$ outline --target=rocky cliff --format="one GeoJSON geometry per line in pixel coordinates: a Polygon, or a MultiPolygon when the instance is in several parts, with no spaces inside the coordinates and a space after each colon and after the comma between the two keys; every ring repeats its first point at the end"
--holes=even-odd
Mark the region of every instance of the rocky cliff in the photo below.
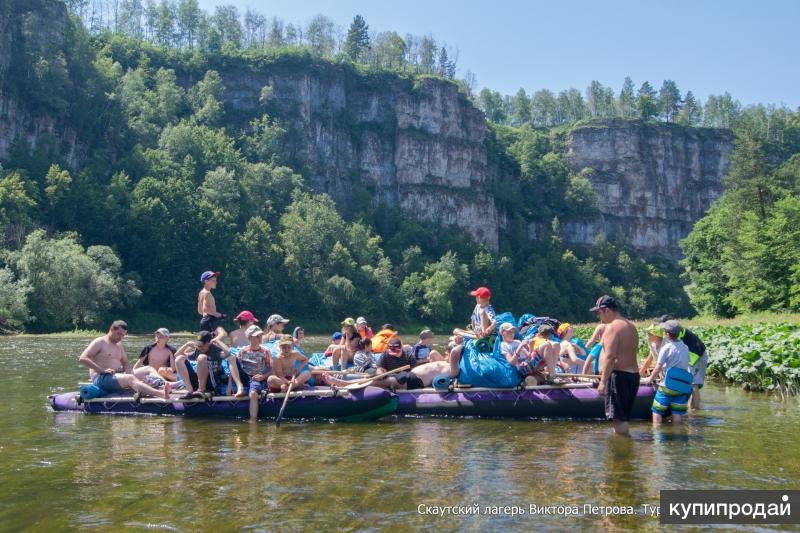
{"type": "Polygon", "coordinates": [[[573,171],[591,167],[590,180],[597,195],[600,216],[589,222],[567,222],[564,226],[565,238],[574,243],[592,243],[600,234],[613,241],[627,243],[643,253],[656,253],[675,258],[680,256],[679,241],[689,233],[695,221],[702,217],[711,203],[723,193],[723,178],[727,173],[733,148],[733,133],[727,130],[688,128],[668,124],[652,125],[639,121],[609,120],[574,129],[567,135],[567,157],[573,171]]]}
{"type": "MultiPolygon", "coordinates": [[[[402,206],[410,216],[457,226],[495,250],[505,215],[495,207],[494,182],[500,170],[490,162],[485,118],[451,82],[429,78],[412,80],[391,75],[364,75],[350,67],[312,61],[275,61],[260,65],[236,60],[215,67],[223,78],[225,107],[241,120],[260,115],[259,100],[263,87],[271,87],[270,109],[290,130],[293,161],[318,190],[329,193],[347,213],[355,202],[386,203],[402,206]]],[[[565,241],[590,244],[599,235],[628,244],[643,252],[679,257],[678,242],[720,193],[733,146],[731,132],[643,124],[637,121],[611,120],[575,128],[565,138],[566,153],[572,171],[593,168],[590,179],[597,194],[600,215],[595,220],[562,221],[565,241]]],[[[21,141],[33,149],[45,139],[58,146],[60,157],[76,168],[91,150],[82,142],[80,129],[58,118],[58,114],[31,105],[23,93],[6,90],[8,76],[25,75],[39,67],[52,70],[54,65],[32,65],[40,55],[61,62],[64,57],[52,48],[62,46],[69,25],[63,3],[52,0],[11,0],[0,5],[0,121],[0,160],[7,158],[14,143],[21,141]]],[[[196,82],[202,72],[178,72],[185,85],[196,82]]]]}
{"type": "Polygon", "coordinates": [[[49,0],[6,0],[0,3],[0,159],[6,158],[16,142],[23,141],[31,151],[44,144],[74,168],[87,151],[86,143],[81,143],[74,126],[59,119],[59,110],[38,108],[30,105],[26,94],[12,89],[24,84],[6,83],[13,77],[39,81],[39,91],[58,92],[66,75],[67,62],[64,52],[64,43],[69,24],[65,3],[49,0]]]}

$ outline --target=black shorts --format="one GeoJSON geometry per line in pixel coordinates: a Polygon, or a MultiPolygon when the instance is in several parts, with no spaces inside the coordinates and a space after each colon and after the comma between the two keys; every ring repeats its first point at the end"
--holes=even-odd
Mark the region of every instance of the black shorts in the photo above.
{"type": "Polygon", "coordinates": [[[209,315],[204,315],[200,322],[200,331],[208,331],[214,333],[221,323],[221,318],[209,315]]]}
{"type": "MultiPolygon", "coordinates": [[[[199,389],[199,379],[197,374],[193,366],[187,361],[185,364],[190,380],[193,389],[196,391],[199,389]]],[[[205,391],[199,391],[202,392],[214,392],[214,380],[213,376],[209,373],[209,377],[206,382],[206,386],[205,391]]]]}
{"type": "Polygon", "coordinates": [[[636,399],[639,387],[640,379],[639,372],[635,373],[615,370],[611,374],[606,387],[605,400],[605,411],[607,419],[618,421],[628,421],[636,399]]]}

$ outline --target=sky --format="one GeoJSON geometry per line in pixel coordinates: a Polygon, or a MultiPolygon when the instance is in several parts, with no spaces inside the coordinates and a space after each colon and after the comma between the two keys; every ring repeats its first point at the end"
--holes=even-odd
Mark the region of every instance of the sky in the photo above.
{"type": "Polygon", "coordinates": [[[305,23],[316,14],[324,14],[345,30],[357,13],[365,17],[371,32],[395,31],[401,34],[430,35],[458,50],[458,77],[463,77],[468,68],[477,78],[477,85],[511,95],[523,87],[529,94],[543,87],[557,92],[572,86],[583,91],[593,79],[618,91],[626,75],[630,75],[637,87],[647,79],[657,90],[665,78],[674,80],[682,92],[690,90],[704,101],[708,95],[729,92],[743,104],[784,104],[796,110],[800,105],[800,0],[707,0],[617,1],[563,0],[546,2],[535,0],[404,0],[398,3],[379,0],[199,0],[202,9],[213,11],[215,5],[236,5],[242,14],[247,7],[292,23],[305,23]]]}

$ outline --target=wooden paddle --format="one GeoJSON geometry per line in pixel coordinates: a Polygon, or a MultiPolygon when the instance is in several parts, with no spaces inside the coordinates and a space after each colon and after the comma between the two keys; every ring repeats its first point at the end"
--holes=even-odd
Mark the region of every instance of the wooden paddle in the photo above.
{"type": "MultiPolygon", "coordinates": [[[[553,377],[586,378],[596,379],[600,379],[601,377],[600,375],[588,374],[583,374],[561,373],[555,373],[553,377]]],[[[546,371],[544,371],[545,374],[550,374],[546,371]]]]}
{"type": "Polygon", "coordinates": [[[355,381],[349,384],[344,387],[345,390],[352,390],[357,388],[361,385],[365,385],[375,380],[382,379],[392,374],[393,374],[410,369],[410,365],[405,365],[398,368],[381,374],[377,374],[374,376],[360,380],[355,381]]]}
{"type": "Polygon", "coordinates": [[[290,381],[289,385],[287,389],[285,397],[275,422],[276,428],[279,427],[282,418],[287,404],[289,399],[292,388],[294,384],[294,381],[290,381]]]}

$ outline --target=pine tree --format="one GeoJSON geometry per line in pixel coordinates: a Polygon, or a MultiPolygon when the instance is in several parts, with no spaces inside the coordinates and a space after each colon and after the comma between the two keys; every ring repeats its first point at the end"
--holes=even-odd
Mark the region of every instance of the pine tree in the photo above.
{"type": "Polygon", "coordinates": [[[677,118],[678,123],[685,126],[697,126],[701,121],[702,110],[691,91],[687,91],[677,118]]]}
{"type": "Polygon", "coordinates": [[[361,15],[356,15],[349,28],[344,45],[344,51],[346,56],[351,60],[355,62],[359,61],[370,47],[370,42],[368,30],[369,28],[364,19],[361,15]]]}
{"type": "Polygon", "coordinates": [[[665,80],[659,92],[658,105],[659,111],[662,117],[668,122],[674,122],[681,102],[680,93],[676,83],[671,80],[665,80]]]}
{"type": "Polygon", "coordinates": [[[649,120],[657,115],[658,109],[656,98],[657,98],[656,93],[652,86],[646,80],[639,89],[636,102],[637,109],[639,113],[639,117],[643,120],[649,120]]]}
{"type": "Polygon", "coordinates": [[[637,112],[636,105],[636,101],[634,93],[634,85],[630,77],[626,77],[619,95],[618,102],[617,101],[618,112],[621,117],[627,119],[635,117],[637,112]]]}
{"type": "Polygon", "coordinates": [[[449,79],[453,79],[455,76],[455,65],[454,61],[450,60],[449,56],[445,47],[443,45],[440,51],[438,63],[438,73],[442,76],[449,79]]]}

